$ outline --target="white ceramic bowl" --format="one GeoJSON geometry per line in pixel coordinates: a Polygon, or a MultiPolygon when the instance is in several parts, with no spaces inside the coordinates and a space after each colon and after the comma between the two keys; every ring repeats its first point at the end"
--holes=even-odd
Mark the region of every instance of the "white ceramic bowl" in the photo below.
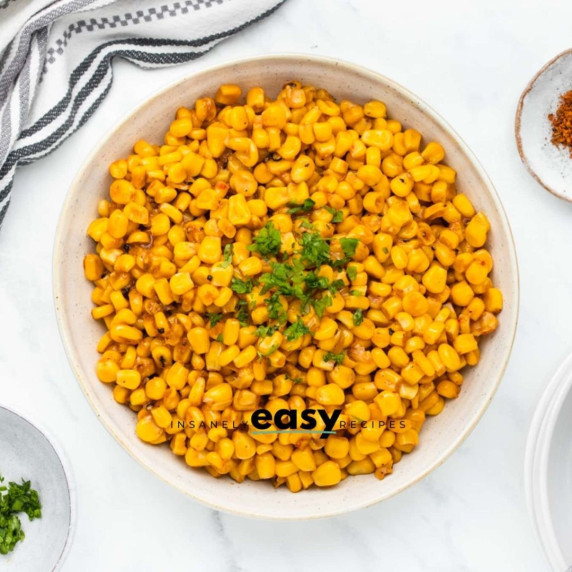
{"type": "Polygon", "coordinates": [[[13,551],[6,555],[0,555],[0,570],[4,565],[19,572],[53,571],[59,568],[63,562],[71,543],[71,535],[75,516],[74,507],[74,492],[61,453],[53,442],[36,426],[20,415],[0,405],[0,471],[5,480],[3,484],[7,486],[9,481],[21,482],[21,478],[31,481],[32,488],[38,491],[42,509],[42,517],[31,522],[23,512],[19,515],[26,538],[17,543],[13,551]]]}
{"type": "Polygon", "coordinates": [[[64,205],[56,238],[54,261],[54,291],[60,330],[70,362],[87,397],[99,418],[120,443],[147,468],[169,483],[192,497],[218,509],[256,517],[291,519],[329,516],[372,505],[401,491],[425,476],[444,461],[470,433],[491,401],[507,363],[516,329],[519,293],[516,255],[509,225],[498,197],[487,176],[467,147],[445,122],[420,99],[389,79],[357,66],[333,60],[302,55],[261,57],[227,64],[192,75],[168,87],[143,104],[98,146],[78,175],[64,205]],[[110,182],[107,167],[112,160],[128,155],[136,139],[160,141],[178,107],[192,104],[197,97],[214,93],[220,83],[236,83],[245,88],[259,84],[274,96],[285,82],[294,79],[325,88],[338,99],[349,98],[363,102],[373,98],[385,101],[391,116],[422,132],[426,141],[434,139],[445,145],[448,163],[458,171],[458,187],[489,217],[492,227],[489,245],[495,261],[494,280],[504,293],[505,303],[498,330],[482,345],[482,358],[478,367],[468,370],[460,398],[447,404],[442,414],[426,423],[421,435],[421,443],[412,454],[404,456],[392,475],[381,481],[372,476],[347,478],[340,486],[329,489],[313,489],[294,495],[284,488],[274,489],[266,483],[245,482],[239,485],[226,478],[214,479],[205,472],[190,469],[166,447],[154,447],[139,441],[134,432],[135,416],[130,410],[114,403],[109,387],[96,380],[95,367],[98,356],[95,347],[103,328],[91,319],[91,285],[83,276],[82,259],[94,246],[84,232],[96,213],[97,202],[105,196],[110,182]]]}
{"type": "Polygon", "coordinates": [[[553,569],[559,572],[572,569],[572,546],[570,542],[572,534],[572,359],[572,353],[565,360],[547,385],[535,411],[528,436],[525,460],[525,486],[528,504],[538,536],[548,559],[553,569]]]}

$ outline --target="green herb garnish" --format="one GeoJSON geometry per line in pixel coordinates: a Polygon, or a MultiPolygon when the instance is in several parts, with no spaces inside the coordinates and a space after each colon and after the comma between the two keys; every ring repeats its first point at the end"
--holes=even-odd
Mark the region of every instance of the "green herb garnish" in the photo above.
{"type": "Polygon", "coordinates": [[[220,334],[216,337],[216,341],[219,342],[223,342],[223,335],[222,333],[220,334]]]}
{"type": "Polygon", "coordinates": [[[305,232],[307,233],[302,234],[300,243],[302,248],[301,255],[302,261],[305,263],[307,267],[318,267],[330,261],[330,247],[326,240],[317,233],[305,232]]]}
{"type": "Polygon", "coordinates": [[[219,265],[223,268],[227,268],[232,262],[233,252],[233,245],[231,244],[227,244],[224,249],[223,254],[223,262],[219,265]]]}
{"type": "Polygon", "coordinates": [[[345,352],[335,353],[331,352],[327,352],[324,357],[324,361],[333,361],[337,363],[340,366],[343,361],[345,356],[345,352]]]}
{"type": "Polygon", "coordinates": [[[277,321],[281,324],[285,322],[287,317],[286,313],[279,299],[280,295],[277,291],[270,296],[270,297],[266,299],[266,303],[268,308],[269,316],[272,319],[277,321]]]}
{"type": "Polygon", "coordinates": [[[330,295],[326,294],[320,299],[313,299],[312,304],[315,310],[318,317],[322,317],[327,307],[329,307],[332,303],[332,299],[330,295]]]}
{"type": "Polygon", "coordinates": [[[233,277],[231,283],[231,288],[235,293],[240,294],[249,294],[252,290],[255,282],[251,279],[245,280],[246,281],[233,277]]]}
{"type": "Polygon", "coordinates": [[[303,204],[291,203],[288,204],[289,207],[288,214],[295,214],[301,212],[307,213],[314,209],[315,203],[316,202],[309,198],[302,203],[303,204]]]}
{"type": "Polygon", "coordinates": [[[353,322],[355,326],[358,326],[362,324],[363,320],[363,313],[362,309],[357,309],[354,314],[353,317],[353,322]]]}
{"type": "Polygon", "coordinates": [[[346,268],[346,272],[350,280],[353,281],[356,279],[357,275],[357,269],[356,267],[352,265],[353,266],[349,266],[346,268]]]}
{"type": "Polygon", "coordinates": [[[293,341],[301,337],[310,332],[309,328],[299,319],[292,324],[284,331],[284,335],[287,341],[293,341]]]}
{"type": "Polygon", "coordinates": [[[251,251],[260,253],[263,257],[274,256],[279,253],[281,245],[281,233],[276,229],[270,220],[264,227],[260,229],[254,238],[254,242],[247,247],[251,251]]]}
{"type": "Polygon", "coordinates": [[[273,325],[271,326],[258,326],[254,333],[255,333],[256,336],[261,337],[266,337],[270,336],[278,330],[278,326],[277,325],[273,325]]]}
{"type": "Polygon", "coordinates": [[[358,290],[351,290],[350,293],[351,296],[361,296],[362,294],[362,292],[358,290]]]}
{"type": "Polygon", "coordinates": [[[355,238],[341,238],[340,241],[341,246],[344,253],[347,258],[351,258],[354,256],[357,246],[359,243],[359,239],[355,238]]]}
{"type": "MultiPolygon", "coordinates": [[[[21,484],[13,482],[9,482],[9,486],[0,486],[0,554],[5,555],[12,551],[17,543],[25,538],[25,534],[21,528],[21,522],[16,513],[26,513],[30,521],[41,517],[41,505],[37,491],[32,489],[30,481],[24,481],[23,479],[21,484]]],[[[4,478],[0,477],[0,482],[3,482],[4,478]]]]}
{"type": "Polygon", "coordinates": [[[221,321],[224,315],[221,313],[206,313],[205,316],[210,326],[210,327],[214,327],[217,323],[221,321]]]}
{"type": "Polygon", "coordinates": [[[248,309],[248,303],[242,299],[237,302],[236,309],[236,318],[239,322],[242,327],[248,326],[250,319],[250,313],[248,309]]]}
{"type": "Polygon", "coordinates": [[[335,223],[339,223],[343,221],[344,217],[343,211],[334,208],[329,206],[324,207],[330,214],[334,215],[331,222],[335,223]]]}

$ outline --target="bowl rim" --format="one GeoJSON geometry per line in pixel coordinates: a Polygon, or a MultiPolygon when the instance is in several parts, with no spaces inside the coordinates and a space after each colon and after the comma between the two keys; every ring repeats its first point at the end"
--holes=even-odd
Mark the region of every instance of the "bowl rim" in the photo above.
{"type": "Polygon", "coordinates": [[[538,541],[542,548],[546,558],[555,570],[565,569],[566,565],[564,557],[556,536],[548,494],[548,486],[547,481],[551,447],[557,423],[560,417],[564,403],[572,388],[572,375],[569,370],[572,364],[572,353],[568,353],[554,373],[543,390],[533,416],[529,430],[526,444],[524,464],[525,477],[524,481],[527,503],[538,541]]]}
{"type": "Polygon", "coordinates": [[[61,465],[63,470],[67,493],[68,491],[70,522],[67,531],[66,541],[52,569],[52,572],[60,570],[67,558],[72,546],[76,528],[77,518],[77,493],[70,462],[66,454],[59,444],[45,428],[42,424],[39,424],[35,421],[31,421],[29,417],[13,407],[6,404],[0,404],[0,408],[14,415],[35,429],[42,435],[53,450],[61,465]]]}
{"type": "Polygon", "coordinates": [[[188,73],[162,87],[133,107],[129,114],[110,132],[101,137],[83,163],[69,188],[61,209],[55,235],[52,264],[53,292],[58,328],[63,343],[65,354],[85,397],[99,420],[119,444],[142,466],[160,479],[194,500],[216,510],[245,517],[287,521],[300,520],[297,515],[288,515],[260,513],[253,509],[247,511],[230,508],[202,499],[199,492],[186,489],[155,471],[154,467],[146,463],[128,446],[103,417],[91,397],[89,385],[75,359],[76,350],[66,325],[65,313],[58,300],[63,292],[60,271],[63,252],[57,245],[62,244],[65,232],[73,215],[70,207],[77,192],[79,181],[106,143],[125,127],[132,117],[141,111],[154,100],[192,78],[205,73],[227,69],[254,62],[261,63],[274,63],[278,61],[297,64],[303,61],[321,64],[328,67],[347,68],[377,83],[381,82],[400,95],[415,103],[418,108],[442,129],[450,134],[460,149],[470,161],[483,182],[500,217],[502,230],[507,240],[508,264],[512,278],[511,293],[514,298],[514,317],[508,337],[508,343],[496,374],[494,382],[463,432],[452,439],[447,449],[431,463],[429,467],[408,482],[401,485],[391,492],[376,498],[351,504],[347,503],[340,507],[333,506],[322,513],[303,516],[304,520],[324,518],[341,515],[372,506],[390,498],[417,483],[444,463],[450,456],[468,437],[484,414],[497,391],[509,361],[516,336],[520,307],[520,282],[514,237],[504,208],[490,178],[470,148],[454,129],[435,111],[419,97],[392,79],[360,65],[340,59],[303,53],[288,52],[227,60],[219,64],[188,73]]]}
{"type": "Polygon", "coordinates": [[[521,128],[522,113],[524,106],[524,101],[540,77],[552,66],[560,59],[572,53],[572,47],[559,53],[541,67],[538,71],[527,84],[519,99],[515,115],[515,125],[514,129],[518,152],[522,162],[531,176],[545,189],[555,196],[568,202],[572,202],[572,195],[566,195],[548,185],[532,167],[529,162],[522,143],[521,128]]]}

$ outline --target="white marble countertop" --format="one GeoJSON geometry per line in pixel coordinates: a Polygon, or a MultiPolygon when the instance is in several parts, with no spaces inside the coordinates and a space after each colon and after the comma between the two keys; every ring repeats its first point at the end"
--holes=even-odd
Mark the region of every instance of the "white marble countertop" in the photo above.
{"type": "Polygon", "coordinates": [[[157,570],[256,571],[316,570],[535,571],[549,570],[528,517],[523,486],[523,457],[529,422],[542,388],[572,345],[572,265],[569,260],[572,237],[572,205],[559,201],[536,184],[519,161],[514,138],[514,117],[518,96],[530,78],[545,62],[572,44],[572,3],[559,0],[483,0],[468,2],[449,0],[390,2],[371,0],[290,0],[273,16],[220,45],[196,63],[147,73],[123,62],[116,62],[114,87],[91,121],[48,158],[18,171],[12,201],[0,238],[0,308],[3,324],[0,347],[1,402],[12,405],[47,427],[67,452],[78,491],[78,521],[74,541],[63,571],[153,571],[157,570]],[[70,182],[96,141],[150,94],[179,77],[230,59],[269,52],[304,52],[330,56],[358,63],[391,77],[422,97],[451,123],[478,156],[499,191],[515,235],[521,274],[521,320],[510,364],[492,405],[470,437],[446,463],[417,485],[375,507],[333,519],[303,522],[263,522],[218,513],[191,501],[152,476],[127,455],[96,419],[68,366],[56,327],[51,286],[52,243],[59,211],[70,182]]]}

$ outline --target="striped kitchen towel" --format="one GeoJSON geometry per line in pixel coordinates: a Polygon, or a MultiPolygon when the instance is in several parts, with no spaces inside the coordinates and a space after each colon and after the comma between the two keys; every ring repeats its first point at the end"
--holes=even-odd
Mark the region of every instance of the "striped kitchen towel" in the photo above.
{"type": "Polygon", "coordinates": [[[112,81],[111,60],[117,56],[149,69],[191,61],[207,52],[219,42],[272,13],[285,0],[0,0],[0,226],[8,207],[16,167],[43,157],[58,147],[65,139],[86,122],[109,91],[112,81]]]}

